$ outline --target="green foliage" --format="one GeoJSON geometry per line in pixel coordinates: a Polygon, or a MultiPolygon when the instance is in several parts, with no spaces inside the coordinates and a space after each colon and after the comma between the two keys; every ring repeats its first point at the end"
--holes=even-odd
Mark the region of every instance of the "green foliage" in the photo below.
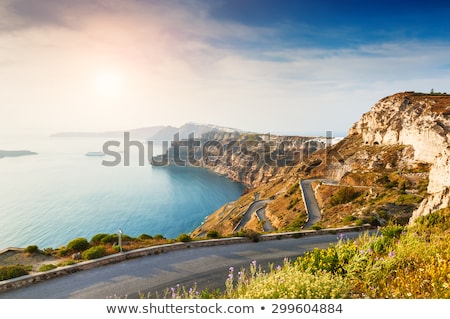
{"type": "Polygon", "coordinates": [[[321,230],[322,228],[323,227],[319,224],[314,224],[311,228],[311,229],[316,230],[321,230]]]}
{"type": "Polygon", "coordinates": [[[67,260],[57,266],[67,266],[77,264],[75,263],[77,262],[72,259],[67,259],[67,260]]]}
{"type": "Polygon", "coordinates": [[[345,298],[349,295],[347,286],[345,280],[338,280],[333,274],[322,272],[318,275],[300,270],[296,265],[286,260],[283,266],[280,265],[275,268],[271,267],[270,273],[266,273],[254,260],[250,265],[249,269],[242,269],[235,276],[235,271],[231,266],[226,283],[226,290],[223,297],[236,299],[240,298],[253,299],[320,299],[345,298]]]}
{"type": "Polygon", "coordinates": [[[206,234],[206,238],[211,239],[215,239],[220,238],[220,235],[218,231],[214,230],[209,230],[206,234]]]}
{"type": "Polygon", "coordinates": [[[342,220],[345,224],[348,224],[356,220],[356,217],[352,215],[346,215],[348,216],[344,216],[342,220]]]}
{"type": "Polygon", "coordinates": [[[180,234],[177,238],[177,241],[180,242],[188,242],[192,241],[192,237],[191,239],[190,235],[183,233],[184,234],[180,234]]]}
{"type": "Polygon", "coordinates": [[[150,235],[146,234],[142,234],[138,236],[138,239],[143,240],[147,240],[152,239],[154,238],[150,235]]]}
{"type": "Polygon", "coordinates": [[[57,266],[52,264],[43,264],[45,265],[41,265],[38,270],[39,272],[43,272],[55,269],[56,267],[57,269],[57,266]]]}
{"type": "Polygon", "coordinates": [[[88,260],[100,258],[106,255],[106,250],[105,246],[101,245],[99,246],[95,246],[88,249],[82,253],[83,260],[84,259],[88,260]]]}
{"type": "Polygon", "coordinates": [[[89,242],[84,238],[78,238],[74,239],[67,244],[67,249],[72,251],[75,252],[81,252],[89,248],[89,242]]]}
{"type": "Polygon", "coordinates": [[[302,228],[306,223],[307,215],[305,214],[298,214],[291,222],[287,227],[283,228],[283,231],[294,231],[301,230],[302,228]]]}
{"type": "Polygon", "coordinates": [[[423,198],[414,194],[408,194],[401,192],[401,195],[398,196],[395,202],[395,204],[400,205],[407,205],[416,204],[420,203],[423,199],[423,198]]]}
{"type": "Polygon", "coordinates": [[[254,242],[259,242],[261,234],[253,230],[248,229],[244,229],[246,230],[240,231],[234,235],[238,237],[246,237],[250,239],[254,242]]]}
{"type": "Polygon", "coordinates": [[[67,247],[63,246],[58,249],[57,256],[62,257],[64,257],[70,254],[70,250],[67,247]]]}
{"type": "Polygon", "coordinates": [[[297,198],[293,198],[290,202],[287,208],[289,210],[293,208],[299,201],[299,198],[295,197],[297,198]]]}
{"type": "Polygon", "coordinates": [[[110,236],[109,234],[103,233],[102,233],[94,235],[91,239],[90,242],[92,245],[96,245],[100,244],[105,237],[110,236]]]}
{"type": "Polygon", "coordinates": [[[297,182],[288,190],[287,194],[288,192],[288,195],[292,195],[293,194],[299,190],[299,182],[297,182]]]}
{"type": "Polygon", "coordinates": [[[36,245],[31,245],[27,246],[24,250],[25,253],[33,254],[34,253],[38,253],[39,251],[38,246],[36,245]]]}
{"type": "Polygon", "coordinates": [[[390,239],[396,239],[400,237],[405,228],[404,226],[396,225],[388,225],[388,226],[381,228],[381,231],[382,235],[390,239]]]}
{"type": "Polygon", "coordinates": [[[15,266],[0,266],[0,281],[14,278],[26,275],[28,274],[27,268],[21,265],[17,265],[15,266]]]}
{"type": "Polygon", "coordinates": [[[450,229],[450,215],[447,210],[443,209],[435,212],[431,213],[430,214],[418,217],[416,221],[415,220],[415,224],[425,226],[423,227],[429,228],[433,227],[438,227],[442,229],[450,229]]]}
{"type": "Polygon", "coordinates": [[[162,234],[156,234],[153,238],[157,240],[166,239],[162,234]]]}
{"type": "Polygon", "coordinates": [[[106,234],[106,236],[102,237],[101,242],[102,246],[103,245],[110,243],[109,244],[117,243],[118,241],[118,234],[106,234]]]}
{"type": "Polygon", "coordinates": [[[331,195],[331,203],[333,206],[350,202],[355,199],[360,195],[352,186],[341,187],[332,197],[331,195]]]}

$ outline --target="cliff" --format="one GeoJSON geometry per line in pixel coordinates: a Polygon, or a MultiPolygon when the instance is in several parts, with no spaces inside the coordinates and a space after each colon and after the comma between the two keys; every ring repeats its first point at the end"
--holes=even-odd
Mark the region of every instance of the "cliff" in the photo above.
{"type": "Polygon", "coordinates": [[[365,113],[362,117],[349,131],[349,135],[361,135],[364,145],[408,145],[412,147],[413,153],[409,160],[424,162],[430,164],[428,191],[429,196],[425,198],[418,209],[414,212],[412,220],[421,215],[429,213],[438,209],[447,207],[449,203],[450,167],[450,96],[446,94],[423,94],[411,92],[405,92],[386,97],[375,104],[369,112],[365,113]]]}
{"type": "MultiPolygon", "coordinates": [[[[322,217],[318,227],[332,227],[363,224],[382,225],[392,221],[404,224],[414,221],[416,217],[448,206],[450,201],[450,132],[450,96],[445,94],[424,94],[412,92],[403,92],[381,99],[350,128],[347,136],[341,141],[332,145],[309,138],[268,136],[247,134],[241,135],[224,149],[233,150],[239,145],[239,151],[233,153],[219,152],[213,162],[203,158],[203,166],[237,181],[245,183],[249,188],[249,192],[233,203],[229,203],[207,218],[204,223],[193,232],[193,236],[201,236],[212,230],[225,235],[235,232],[235,228],[249,211],[251,204],[261,199],[271,199],[262,211],[265,216],[249,218],[245,228],[263,232],[273,229],[280,231],[301,229],[307,218],[303,201],[298,188],[298,180],[310,178],[324,178],[338,181],[338,185],[328,185],[318,182],[313,185],[322,213],[322,217]],[[285,164],[288,157],[290,165],[279,165],[273,159],[283,159],[285,164]],[[269,223],[271,228],[263,227],[269,223]]],[[[216,136],[220,141],[222,136],[216,136]]]]}
{"type": "Polygon", "coordinates": [[[193,133],[188,139],[175,139],[164,156],[153,157],[153,164],[162,166],[167,165],[192,166],[206,168],[218,174],[225,176],[231,180],[241,183],[252,189],[269,182],[275,178],[284,176],[295,167],[317,151],[325,148],[325,141],[313,137],[291,136],[282,136],[267,134],[245,133],[234,131],[216,130],[204,133],[197,139],[193,133]]]}

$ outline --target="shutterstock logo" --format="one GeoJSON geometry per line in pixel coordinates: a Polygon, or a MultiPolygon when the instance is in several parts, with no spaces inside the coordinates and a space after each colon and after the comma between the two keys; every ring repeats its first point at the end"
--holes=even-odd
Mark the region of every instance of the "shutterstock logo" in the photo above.
{"type": "Polygon", "coordinates": [[[131,157],[137,156],[138,166],[144,166],[150,164],[154,166],[167,166],[171,165],[185,167],[213,166],[217,165],[226,166],[232,166],[237,164],[247,166],[257,166],[264,165],[273,167],[288,166],[293,166],[310,157],[314,152],[331,146],[333,137],[330,131],[326,131],[326,138],[300,137],[287,137],[273,136],[269,134],[243,134],[234,139],[217,139],[195,138],[194,134],[190,134],[187,139],[180,139],[179,133],[175,134],[172,141],[160,141],[163,153],[154,155],[154,147],[156,142],[151,140],[144,142],[130,139],[130,132],[124,132],[123,141],[113,140],[108,141],[103,144],[103,153],[111,159],[101,161],[102,165],[110,167],[121,165],[131,166],[131,157]]]}

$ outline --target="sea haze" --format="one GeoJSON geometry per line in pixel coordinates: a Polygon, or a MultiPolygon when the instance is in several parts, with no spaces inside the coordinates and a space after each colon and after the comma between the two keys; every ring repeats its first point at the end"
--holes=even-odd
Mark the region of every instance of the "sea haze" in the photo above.
{"type": "MultiPolygon", "coordinates": [[[[137,148],[131,148],[132,157],[130,166],[126,167],[122,164],[114,167],[108,167],[101,165],[102,160],[113,160],[109,157],[85,156],[87,152],[101,151],[105,138],[70,138],[1,134],[0,139],[0,149],[9,150],[29,150],[39,154],[35,155],[0,159],[0,221],[1,225],[0,249],[12,246],[17,247],[24,247],[28,245],[37,245],[41,248],[51,247],[56,248],[77,237],[84,237],[89,240],[93,235],[100,233],[116,233],[120,227],[125,234],[132,236],[161,234],[168,238],[175,238],[182,233],[188,233],[201,223],[205,217],[227,202],[236,200],[242,193],[243,186],[204,169],[175,167],[153,167],[146,161],[146,166],[139,166],[137,158],[137,148]]],[[[161,145],[155,145],[155,150],[161,149],[161,145]]]]}

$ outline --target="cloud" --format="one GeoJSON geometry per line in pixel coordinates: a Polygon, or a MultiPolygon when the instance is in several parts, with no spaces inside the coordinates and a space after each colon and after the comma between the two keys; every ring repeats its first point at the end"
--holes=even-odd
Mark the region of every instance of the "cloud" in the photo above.
{"type": "MultiPolygon", "coordinates": [[[[27,126],[36,118],[42,125],[78,129],[111,129],[163,124],[179,125],[186,121],[207,122],[258,131],[288,130],[323,131],[327,129],[344,131],[379,98],[403,90],[428,90],[445,91],[450,84],[448,73],[448,55],[450,44],[446,41],[394,40],[370,42],[349,46],[322,46],[309,40],[324,31],[312,26],[291,23],[254,26],[232,20],[217,20],[211,14],[212,3],[196,1],[135,1],[101,0],[92,1],[42,0],[28,7],[29,0],[14,0],[0,10],[0,21],[10,21],[0,25],[0,84],[5,90],[0,95],[0,106],[3,110],[8,104],[8,123],[20,122],[27,126]],[[123,76],[123,96],[114,101],[100,99],[89,85],[96,72],[112,68],[123,76]],[[295,39],[289,39],[294,27],[300,28],[295,39]],[[21,116],[24,112],[30,114],[28,121],[21,116]]],[[[334,35],[350,35],[353,30],[336,28],[334,35]]]]}

